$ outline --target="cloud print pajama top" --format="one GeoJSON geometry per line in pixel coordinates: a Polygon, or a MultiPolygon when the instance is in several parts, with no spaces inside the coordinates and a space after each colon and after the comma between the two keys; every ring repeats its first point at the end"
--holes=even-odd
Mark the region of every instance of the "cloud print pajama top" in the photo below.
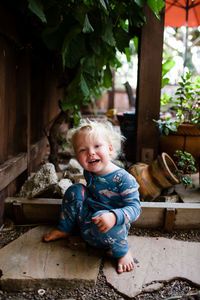
{"type": "Polygon", "coordinates": [[[139,186],[134,177],[122,168],[105,175],[96,175],[88,171],[84,171],[84,175],[87,183],[87,187],[79,183],[73,185],[68,188],[63,198],[60,222],[58,228],[63,231],[70,233],[74,232],[78,225],[82,237],[89,244],[95,247],[100,248],[111,249],[113,257],[119,258],[123,256],[127,253],[129,248],[127,239],[128,231],[130,227],[130,224],[138,218],[141,212],[138,188],[139,186]],[[117,220],[115,226],[105,233],[98,232],[99,228],[94,223],[91,218],[103,213],[106,212],[111,212],[115,213],[117,220]]]}

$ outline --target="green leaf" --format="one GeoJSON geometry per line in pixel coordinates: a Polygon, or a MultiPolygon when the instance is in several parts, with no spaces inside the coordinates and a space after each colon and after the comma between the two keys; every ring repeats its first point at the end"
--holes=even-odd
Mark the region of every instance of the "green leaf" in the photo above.
{"type": "Polygon", "coordinates": [[[135,0],[135,2],[138,6],[143,7],[145,5],[145,1],[143,0],[135,0]]]}
{"type": "Polygon", "coordinates": [[[85,17],[83,29],[82,31],[85,33],[93,32],[94,30],[92,26],[89,21],[88,16],[86,13],[85,17]]]}
{"type": "Polygon", "coordinates": [[[166,60],[162,65],[162,76],[165,76],[175,65],[175,61],[174,61],[170,59],[166,60]]]}
{"type": "Polygon", "coordinates": [[[147,0],[147,3],[148,5],[155,14],[156,15],[159,20],[160,18],[159,14],[162,9],[165,5],[165,2],[162,0],[147,0]]]}
{"type": "Polygon", "coordinates": [[[131,51],[130,48],[125,48],[125,52],[127,60],[129,63],[131,61],[131,57],[130,52],[131,51]]]}
{"type": "Polygon", "coordinates": [[[99,40],[95,40],[93,37],[90,41],[90,46],[94,52],[95,54],[100,55],[101,53],[101,41],[99,40]]]}
{"type": "Polygon", "coordinates": [[[112,73],[110,69],[109,65],[107,65],[105,70],[104,73],[103,83],[106,88],[109,88],[112,84],[112,73]]]}
{"type": "Polygon", "coordinates": [[[47,23],[47,21],[45,15],[43,11],[43,7],[42,3],[38,0],[28,0],[29,4],[28,7],[43,23],[47,23]]]}
{"type": "Polygon", "coordinates": [[[80,111],[75,110],[73,113],[74,126],[75,125],[76,126],[80,124],[81,116],[81,115],[80,111]]]}
{"type": "Polygon", "coordinates": [[[94,77],[95,75],[96,77],[96,73],[97,69],[95,55],[91,55],[93,56],[83,57],[85,58],[81,59],[82,70],[83,68],[84,73],[87,73],[94,77]]]}
{"type": "Polygon", "coordinates": [[[62,57],[63,59],[63,64],[65,67],[72,68],[76,66],[80,60],[80,58],[84,55],[86,51],[85,46],[85,40],[82,35],[79,34],[71,38],[67,37],[63,45],[62,57]]]}
{"type": "Polygon", "coordinates": [[[168,84],[169,80],[169,78],[162,78],[162,82],[161,85],[162,89],[164,86],[168,84]]]}
{"type": "Polygon", "coordinates": [[[106,4],[104,0],[100,0],[100,2],[102,6],[106,11],[107,9],[107,8],[106,4]]]}
{"type": "Polygon", "coordinates": [[[138,53],[138,37],[134,37],[133,40],[136,52],[138,53]]]}
{"type": "Polygon", "coordinates": [[[102,36],[102,40],[104,41],[108,44],[113,47],[115,46],[115,41],[113,33],[111,20],[107,18],[105,23],[104,26],[104,32],[102,36]]]}
{"type": "Polygon", "coordinates": [[[128,32],[124,27],[124,29],[120,28],[115,29],[115,33],[114,31],[116,41],[116,45],[119,50],[119,51],[123,52],[125,48],[129,47],[130,36],[128,32]]]}
{"type": "Polygon", "coordinates": [[[83,94],[86,99],[89,95],[89,90],[86,82],[84,78],[83,74],[81,74],[80,79],[80,87],[83,94]]]}

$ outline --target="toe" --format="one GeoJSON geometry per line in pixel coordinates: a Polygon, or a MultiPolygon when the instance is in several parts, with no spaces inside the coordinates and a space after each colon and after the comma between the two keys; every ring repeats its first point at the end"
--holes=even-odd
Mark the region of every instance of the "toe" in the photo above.
{"type": "Polygon", "coordinates": [[[118,266],[117,270],[119,274],[122,273],[123,273],[123,268],[122,264],[118,264],[118,266]]]}
{"type": "Polygon", "coordinates": [[[131,265],[130,264],[126,266],[128,267],[126,269],[128,272],[131,271],[131,265]]]}

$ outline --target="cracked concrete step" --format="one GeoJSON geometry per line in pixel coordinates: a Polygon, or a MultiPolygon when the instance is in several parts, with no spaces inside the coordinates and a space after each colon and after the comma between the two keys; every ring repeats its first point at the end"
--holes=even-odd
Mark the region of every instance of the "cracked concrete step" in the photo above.
{"type": "Polygon", "coordinates": [[[200,243],[180,241],[172,239],[129,236],[129,242],[135,263],[135,267],[133,271],[124,273],[120,275],[113,269],[112,261],[106,261],[103,269],[107,282],[110,284],[121,293],[129,297],[134,297],[142,292],[149,291],[149,288],[154,290],[161,289],[163,281],[170,281],[176,278],[182,278],[190,281],[197,285],[200,285],[200,243]]]}
{"type": "Polygon", "coordinates": [[[31,230],[0,250],[0,268],[3,274],[0,281],[1,286],[3,290],[15,291],[23,289],[25,290],[37,288],[60,287],[71,287],[90,286],[95,284],[99,270],[101,259],[101,253],[91,248],[73,250],[68,248],[66,240],[61,240],[48,243],[41,242],[44,234],[52,228],[45,226],[39,226],[31,230]]]}

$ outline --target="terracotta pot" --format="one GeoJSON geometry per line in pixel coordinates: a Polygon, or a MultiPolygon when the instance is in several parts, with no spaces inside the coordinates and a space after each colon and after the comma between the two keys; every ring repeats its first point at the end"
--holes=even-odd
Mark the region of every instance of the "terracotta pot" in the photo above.
{"type": "Polygon", "coordinates": [[[189,124],[180,124],[177,132],[172,132],[167,136],[161,135],[159,139],[159,151],[160,153],[165,152],[171,156],[175,153],[176,150],[180,150],[189,152],[193,155],[196,161],[196,166],[198,169],[198,165],[200,157],[200,127],[189,124]]]}
{"type": "Polygon", "coordinates": [[[200,136],[200,127],[198,126],[193,125],[191,124],[183,123],[178,126],[178,128],[177,132],[170,131],[172,132],[169,133],[173,135],[194,136],[200,136]]]}
{"type": "Polygon", "coordinates": [[[170,156],[166,153],[162,153],[160,157],[159,155],[155,161],[150,165],[143,163],[137,163],[131,166],[128,171],[135,177],[140,186],[139,190],[141,198],[145,201],[152,201],[156,199],[161,193],[163,189],[168,188],[174,185],[179,183],[179,180],[175,174],[177,168],[174,162],[170,156]]]}

